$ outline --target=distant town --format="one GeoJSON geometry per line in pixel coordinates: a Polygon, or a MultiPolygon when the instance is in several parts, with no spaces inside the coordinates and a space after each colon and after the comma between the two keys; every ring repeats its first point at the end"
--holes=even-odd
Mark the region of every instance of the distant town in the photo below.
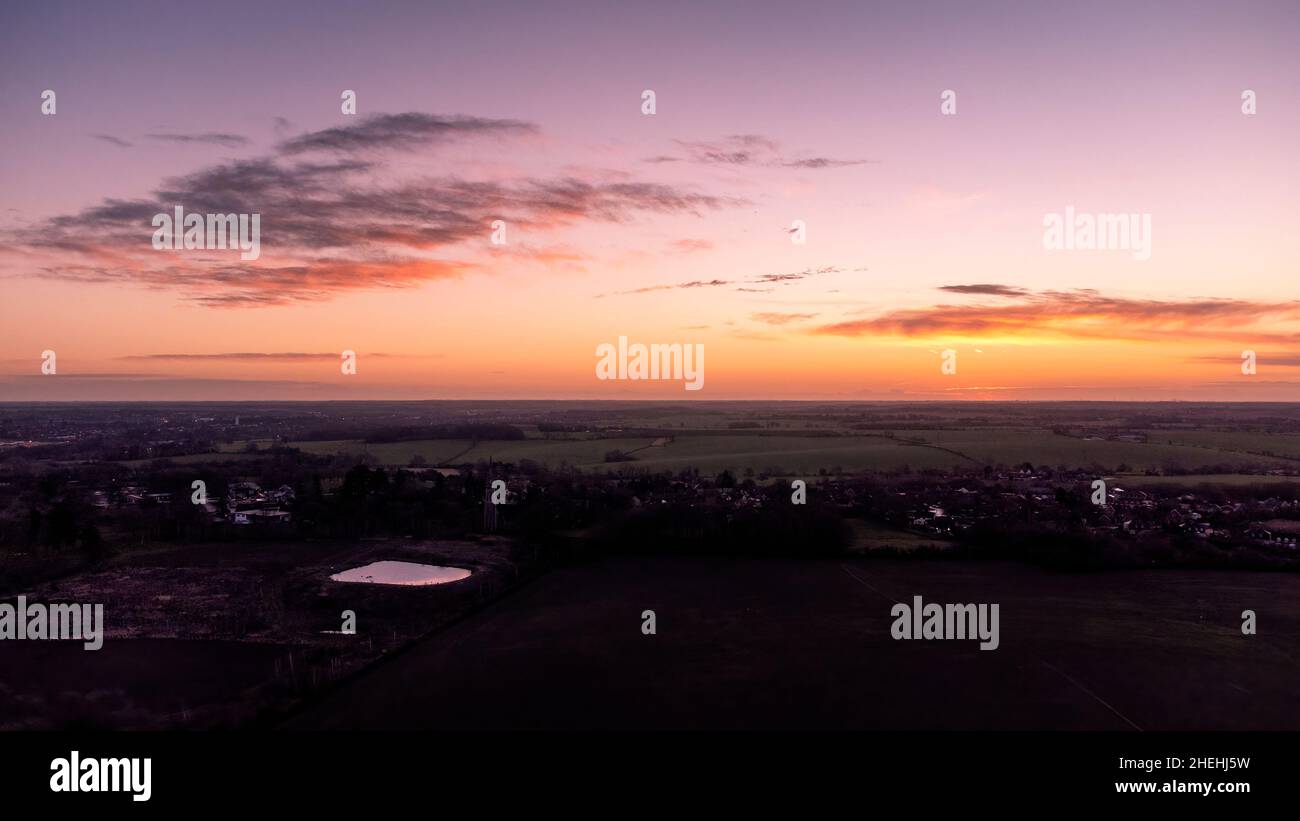
{"type": "Polygon", "coordinates": [[[1092,566],[1169,564],[1294,565],[1300,525],[1300,419],[1270,406],[1232,410],[1260,429],[1252,443],[1225,433],[1227,447],[1209,447],[1218,423],[1199,420],[1217,406],[1144,406],[1111,408],[1085,424],[1070,417],[1087,415],[1093,406],[1022,406],[998,425],[986,409],[795,403],[670,406],[542,403],[377,403],[300,406],[285,403],[241,406],[11,406],[0,411],[0,548],[10,553],[80,548],[91,553],[155,541],[266,537],[501,532],[591,535],[637,511],[672,510],[699,516],[821,517],[839,521],[815,547],[794,539],[784,552],[1015,552],[1020,541],[1058,533],[1069,549],[1025,551],[1023,558],[1092,566]],[[1119,461],[1078,464],[1020,461],[1015,442],[1022,430],[1063,449],[1125,457],[1119,461]],[[996,463],[945,437],[974,430],[1009,457],[996,463]],[[350,521],[358,492],[383,511],[350,521]],[[510,501],[500,506],[489,498],[493,481],[503,483],[510,501]],[[807,509],[791,501],[795,481],[807,488],[807,509]],[[853,465],[864,446],[877,465],[853,465]],[[785,452],[798,454],[802,465],[783,464],[785,452]]]}

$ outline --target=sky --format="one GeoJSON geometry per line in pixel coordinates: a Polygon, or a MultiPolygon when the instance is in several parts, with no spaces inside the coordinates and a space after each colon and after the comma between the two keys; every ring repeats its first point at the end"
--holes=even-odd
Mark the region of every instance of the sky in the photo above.
{"type": "Polygon", "coordinates": [[[0,401],[520,398],[1114,400],[1300,400],[1300,174],[1293,137],[1300,129],[1300,10],[1294,2],[1052,4],[953,2],[787,4],[762,1],[731,3],[220,3],[6,3],[0,24],[0,401]],[[155,216],[183,212],[260,215],[260,257],[222,248],[154,249],[155,216]],[[599,379],[598,348],[628,343],[704,346],[703,388],[686,391],[684,379],[599,379]],[[1045,220],[1069,213],[1149,217],[1149,258],[1138,249],[1045,248],[1045,220]],[[343,112],[343,91],[355,91],[356,113],[343,112]],[[55,113],[42,113],[44,91],[55,91],[55,113]],[[355,353],[355,373],[344,373],[343,351],[355,353]]]}

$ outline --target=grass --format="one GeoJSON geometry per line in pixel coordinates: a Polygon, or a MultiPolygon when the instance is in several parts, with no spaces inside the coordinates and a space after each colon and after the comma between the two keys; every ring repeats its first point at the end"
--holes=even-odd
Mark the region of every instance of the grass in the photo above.
{"type": "Polygon", "coordinates": [[[382,465],[408,465],[413,457],[420,456],[430,465],[442,464],[468,449],[473,444],[470,440],[448,439],[385,443],[366,443],[360,440],[342,440],[294,442],[289,446],[314,455],[332,455],[338,453],[357,454],[370,454],[382,465]]]}
{"type": "MultiPolygon", "coordinates": [[[[526,459],[554,468],[563,464],[593,471],[645,469],[657,472],[694,468],[706,473],[778,470],[787,475],[812,475],[838,467],[845,471],[946,469],[983,464],[1013,466],[1027,462],[1045,465],[1098,465],[1110,469],[1127,464],[1133,471],[1178,469],[1195,470],[1230,464],[1260,468],[1294,467],[1296,463],[1280,458],[1220,450],[1197,444],[1144,443],[1077,439],[1034,428],[986,428],[900,431],[896,434],[828,437],[791,434],[726,435],[703,433],[677,434],[671,442],[652,447],[655,439],[646,437],[576,438],[473,441],[467,440],[426,440],[375,444],[352,440],[292,443],[293,447],[315,454],[368,453],[382,465],[407,465],[417,454],[430,465],[488,460],[517,463],[526,459]],[[605,463],[605,453],[615,450],[635,453],[635,462],[605,463]]],[[[207,460],[212,455],[175,460],[207,460]]]]}
{"type": "Polygon", "coordinates": [[[263,454],[224,451],[216,453],[204,453],[130,460],[126,460],[116,463],[133,467],[147,465],[156,461],[166,461],[179,464],[217,463],[258,459],[263,454]]]}
{"type": "Polygon", "coordinates": [[[1176,431],[1153,430],[1147,432],[1150,442],[1171,443],[1211,449],[1230,453],[1269,454],[1300,459],[1300,436],[1276,433],[1202,430],[1176,431]]]}
{"type": "Polygon", "coordinates": [[[1010,466],[1027,462],[1037,465],[1087,466],[1097,464],[1112,468],[1125,464],[1136,470],[1175,468],[1195,470],[1224,464],[1245,465],[1268,468],[1293,467],[1294,463],[1284,459],[1232,451],[1221,451],[1195,444],[1169,444],[1165,441],[1173,435],[1145,443],[1084,439],[1057,435],[1048,430],[1033,428],[979,428],[973,429],[902,431],[898,436],[923,439],[928,443],[953,449],[986,464],[1001,464],[1010,466]]]}
{"type": "Polygon", "coordinates": [[[1204,484],[1236,487],[1265,484],[1291,483],[1300,482],[1300,476],[1278,476],[1243,474],[1197,474],[1193,475],[1158,476],[1125,475],[1114,478],[1113,484],[1120,487],[1129,486],[1145,486],[1156,485],[1160,486],[1177,485],[1194,486],[1204,484]]]}
{"type": "Polygon", "coordinates": [[[852,532],[852,540],[850,548],[851,553],[867,553],[874,550],[890,550],[905,552],[926,548],[933,549],[946,549],[953,546],[952,542],[944,539],[895,529],[881,524],[860,519],[848,519],[852,532]]]}
{"type": "Polygon", "coordinates": [[[1300,627],[1300,586],[1293,574],[1195,571],[1065,574],[997,561],[858,559],[829,561],[638,557],[587,563],[558,570],[327,695],[288,723],[293,729],[824,729],[928,730],[1300,730],[1299,662],[1290,639],[1300,627]],[[988,653],[970,641],[900,641],[892,639],[893,605],[920,596],[928,603],[997,603],[1000,607],[1000,647],[988,653]],[[1251,637],[1241,634],[1241,610],[1266,607],[1269,629],[1251,637]],[[640,635],[638,616],[646,607],[657,611],[657,635],[640,635]]]}

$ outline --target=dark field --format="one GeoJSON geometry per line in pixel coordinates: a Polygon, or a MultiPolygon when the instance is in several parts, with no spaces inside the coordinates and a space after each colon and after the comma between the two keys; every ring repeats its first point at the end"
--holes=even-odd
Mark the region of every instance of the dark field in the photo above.
{"type": "Polygon", "coordinates": [[[721,728],[1292,730],[1300,728],[1300,665],[1293,639],[1300,629],[1300,578],[1286,574],[1167,571],[1066,575],[1000,562],[724,560],[651,558],[611,560],[549,574],[482,612],[356,678],[285,723],[290,729],[721,728]],[[1000,603],[1001,648],[982,652],[974,641],[896,641],[890,638],[890,606],[919,593],[926,601],[1000,603]],[[1250,608],[1258,613],[1259,634],[1241,635],[1240,611],[1250,608]],[[658,635],[640,634],[641,610],[656,610],[658,635]]]}
{"type": "Polygon", "coordinates": [[[0,728],[485,728],[1300,729],[1300,546],[1300,408],[1290,404],[1083,403],[376,402],[0,406],[0,598],[104,604],[105,649],[11,641],[0,648],[0,728]],[[927,603],[1000,605],[1000,648],[981,652],[976,641],[893,641],[891,605],[918,595],[927,603]],[[337,571],[393,560],[470,569],[471,578],[426,590],[330,581],[337,571]],[[642,635],[641,612],[655,610],[658,634],[642,635]],[[1242,635],[1242,612],[1257,613],[1257,635],[1242,635]],[[343,611],[356,613],[357,634],[341,634],[343,611]],[[206,504],[191,498],[195,481],[205,483],[206,504]]]}
{"type": "Polygon", "coordinates": [[[101,729],[215,728],[250,725],[266,712],[277,713],[328,681],[356,669],[451,620],[519,578],[510,543],[489,539],[474,543],[430,540],[217,544],[147,550],[118,557],[93,571],[64,577],[28,591],[40,601],[97,601],[105,604],[105,638],[101,650],[85,651],[80,642],[4,641],[0,651],[0,729],[48,729],[78,727],[101,729]],[[473,570],[474,576],[459,583],[429,588],[347,584],[329,580],[332,573],[379,560],[442,562],[473,570]],[[344,609],[358,613],[357,635],[338,635],[344,609]]]}
{"type": "Polygon", "coordinates": [[[230,702],[276,678],[295,648],[280,645],[214,640],[160,639],[128,639],[106,642],[100,650],[86,653],[79,642],[7,642],[0,672],[0,689],[6,706],[0,729],[86,728],[91,729],[187,725],[212,714],[214,704],[231,711],[230,702]]]}

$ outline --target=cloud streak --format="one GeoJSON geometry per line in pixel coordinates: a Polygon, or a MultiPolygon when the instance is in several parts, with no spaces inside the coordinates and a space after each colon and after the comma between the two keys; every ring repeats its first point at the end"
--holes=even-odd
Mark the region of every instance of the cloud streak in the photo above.
{"type": "Polygon", "coordinates": [[[837,266],[826,266],[818,268],[808,268],[800,271],[787,273],[753,275],[747,278],[736,280],[720,279],[696,280],[672,284],[660,284],[619,292],[615,295],[634,295],[665,291],[721,287],[735,285],[738,292],[763,293],[770,292],[773,288],[756,288],[752,285],[784,285],[823,275],[843,273],[849,270],[856,272],[865,271],[866,268],[843,269],[837,266]]]}
{"type": "MultiPolygon", "coordinates": [[[[168,361],[221,361],[264,362],[331,361],[339,360],[342,352],[228,352],[222,353],[190,354],[186,353],[164,353],[129,355],[118,357],[123,360],[168,361]]],[[[364,353],[365,358],[393,358],[402,356],[386,353],[364,353]]]]}
{"type": "Polygon", "coordinates": [[[681,151],[681,155],[662,155],[646,158],[645,162],[654,163],[686,162],[706,165],[740,167],[780,167],[817,170],[867,164],[873,161],[858,159],[841,159],[821,157],[790,158],[784,155],[778,142],[765,136],[754,134],[738,134],[711,141],[674,140],[681,151]]]}
{"type": "Polygon", "coordinates": [[[127,148],[134,147],[132,143],[120,138],[111,135],[103,134],[92,134],[92,138],[123,148],[127,148]]]}
{"type": "Polygon", "coordinates": [[[828,336],[939,339],[956,337],[979,338],[1020,338],[1148,341],[1238,341],[1243,344],[1261,340],[1300,340],[1296,331],[1277,333],[1278,323],[1300,322],[1300,301],[1267,302],[1216,298],[1161,300],[1106,296],[1092,289],[1029,291],[997,285],[943,286],[945,292],[998,297],[999,302],[964,305],[941,304],[930,307],[893,310],[870,318],[855,318],[814,327],[809,333],[828,336]]]}
{"type": "Polygon", "coordinates": [[[353,153],[386,149],[411,150],[441,143],[488,136],[511,137],[536,135],[541,132],[535,124],[507,119],[490,119],[460,115],[446,116],[416,112],[405,113],[369,115],[354,125],[331,128],[306,134],[283,141],[277,147],[282,154],[291,155],[314,151],[353,153]]]}
{"type": "Polygon", "coordinates": [[[787,325],[792,323],[810,320],[816,317],[817,313],[793,313],[771,312],[758,312],[751,315],[751,319],[755,321],[770,325],[781,326],[787,325]]]}
{"type": "Polygon", "coordinates": [[[245,136],[229,133],[210,132],[197,134],[173,133],[157,133],[144,135],[149,139],[157,141],[184,144],[216,145],[228,148],[237,148],[249,144],[250,140],[245,136]]]}
{"type": "MultiPolygon", "coordinates": [[[[409,113],[373,116],[354,125],[307,133],[282,142],[271,155],[223,162],[162,181],[149,196],[133,199],[108,198],[79,212],[57,216],[31,227],[0,233],[0,251],[21,257],[27,272],[47,278],[86,283],[133,284],[179,291],[189,301],[212,307],[250,307],[327,300],[352,290],[406,287],[478,273],[485,265],[473,259],[485,249],[492,220],[504,219],[514,228],[541,232],[589,223],[625,223],[646,215],[699,215],[745,202],[671,185],[621,178],[592,181],[573,175],[477,180],[447,175],[383,182],[393,163],[380,152],[413,152],[452,141],[526,136],[538,133],[537,126],[519,121],[409,113]],[[197,214],[260,214],[263,258],[253,265],[217,252],[157,252],[151,247],[153,216],[178,206],[197,214]]],[[[573,266],[583,261],[575,252],[517,246],[508,251],[516,261],[573,266]]],[[[150,135],[173,140],[217,141],[237,135],[150,135]]]]}

